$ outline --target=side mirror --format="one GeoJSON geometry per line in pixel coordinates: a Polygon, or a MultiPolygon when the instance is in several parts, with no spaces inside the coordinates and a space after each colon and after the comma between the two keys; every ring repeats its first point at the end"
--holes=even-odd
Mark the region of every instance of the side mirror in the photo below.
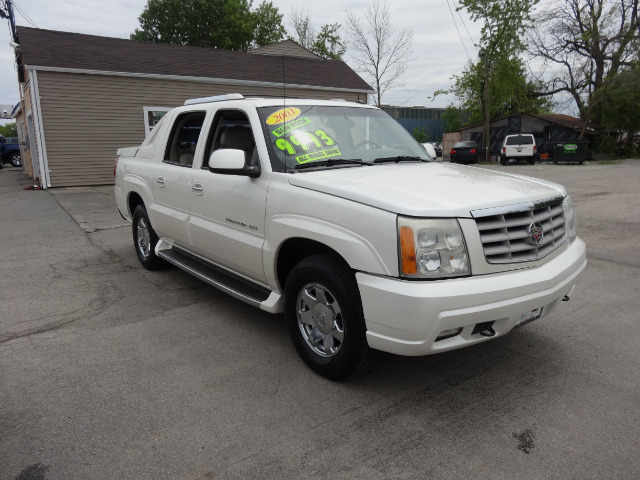
{"type": "Polygon", "coordinates": [[[256,165],[247,165],[245,159],[245,151],[237,149],[220,149],[214,151],[211,155],[209,161],[209,170],[213,173],[228,175],[234,175],[247,176],[251,178],[257,178],[261,175],[259,163],[256,165]]]}
{"type": "Polygon", "coordinates": [[[423,143],[422,145],[430,156],[434,159],[436,159],[436,153],[435,149],[433,145],[429,143],[423,143]]]}

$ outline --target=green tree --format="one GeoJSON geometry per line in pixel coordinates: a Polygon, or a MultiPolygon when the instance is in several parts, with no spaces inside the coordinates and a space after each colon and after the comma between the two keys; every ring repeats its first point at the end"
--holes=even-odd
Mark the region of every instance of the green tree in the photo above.
{"type": "Polygon", "coordinates": [[[140,25],[129,37],[133,40],[137,40],[231,50],[247,50],[254,47],[274,43],[284,38],[283,16],[278,13],[278,9],[265,0],[255,10],[251,10],[252,2],[248,0],[149,0],[139,19],[140,25]]]}
{"type": "Polygon", "coordinates": [[[429,141],[429,136],[426,132],[424,127],[415,127],[412,132],[412,136],[420,143],[424,143],[429,141]]]}
{"type": "Polygon", "coordinates": [[[464,123],[460,109],[451,104],[445,108],[445,110],[442,115],[443,124],[443,128],[445,133],[449,133],[454,132],[458,130],[463,127],[464,123]]]}
{"type": "Polygon", "coordinates": [[[328,59],[341,60],[346,51],[346,48],[339,34],[341,25],[337,23],[323,25],[317,33],[308,13],[301,8],[292,7],[290,15],[290,24],[293,31],[289,34],[289,38],[295,41],[305,48],[322,57],[328,59]]]}
{"type": "Polygon", "coordinates": [[[513,113],[525,111],[529,113],[546,113],[553,105],[550,100],[541,98],[538,92],[544,87],[534,79],[528,79],[524,62],[519,55],[525,50],[523,39],[525,33],[532,23],[531,10],[538,0],[461,0],[459,9],[466,9],[474,21],[478,21],[482,23],[480,46],[484,56],[474,61],[470,60],[462,75],[453,75],[454,84],[450,89],[437,91],[434,96],[453,93],[458,97],[460,108],[468,113],[468,123],[481,123],[485,116],[485,94],[489,93],[489,119],[513,113]]]}
{"type": "Polygon", "coordinates": [[[279,13],[278,7],[273,6],[272,2],[264,0],[256,9],[253,13],[254,21],[254,37],[251,47],[257,47],[276,43],[284,39],[286,33],[285,28],[282,22],[284,15],[279,13]]]}
{"type": "Polygon", "coordinates": [[[634,133],[640,131],[640,86],[640,62],[623,70],[606,85],[597,92],[595,112],[602,120],[602,125],[620,132],[620,137],[626,139],[625,150],[630,154],[633,149],[633,141],[634,133]]]}
{"type": "MultiPolygon", "coordinates": [[[[494,118],[520,112],[534,113],[549,113],[554,105],[549,98],[541,97],[538,93],[543,86],[538,82],[527,78],[523,60],[519,57],[498,57],[493,60],[488,74],[490,107],[490,118],[494,118]]],[[[485,72],[483,63],[470,63],[460,76],[454,74],[454,84],[451,89],[441,93],[454,93],[458,99],[462,109],[468,112],[468,122],[472,124],[482,122],[484,118],[484,80],[485,72]]]]}
{"type": "Polygon", "coordinates": [[[496,58],[510,58],[526,49],[522,39],[529,26],[533,23],[531,12],[539,0],[460,0],[460,6],[457,10],[466,9],[474,21],[482,22],[480,46],[485,49],[487,58],[491,61],[496,58]]]}
{"type": "Polygon", "coordinates": [[[346,51],[346,48],[339,35],[340,24],[335,23],[333,24],[326,24],[321,27],[321,31],[317,35],[313,43],[311,51],[327,59],[341,60],[346,51]]]}
{"type": "Polygon", "coordinates": [[[12,122],[10,123],[6,123],[2,125],[0,125],[0,135],[2,135],[7,138],[10,137],[17,137],[17,127],[16,122],[12,122]]]}

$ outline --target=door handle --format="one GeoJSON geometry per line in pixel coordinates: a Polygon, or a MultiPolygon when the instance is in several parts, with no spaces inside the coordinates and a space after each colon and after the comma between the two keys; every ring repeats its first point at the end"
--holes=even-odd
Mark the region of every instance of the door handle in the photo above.
{"type": "Polygon", "coordinates": [[[199,196],[203,195],[203,184],[199,183],[193,184],[192,189],[192,190],[194,194],[199,196]]]}
{"type": "Polygon", "coordinates": [[[156,179],[157,184],[161,187],[164,187],[165,181],[165,177],[163,176],[161,176],[156,179]]]}

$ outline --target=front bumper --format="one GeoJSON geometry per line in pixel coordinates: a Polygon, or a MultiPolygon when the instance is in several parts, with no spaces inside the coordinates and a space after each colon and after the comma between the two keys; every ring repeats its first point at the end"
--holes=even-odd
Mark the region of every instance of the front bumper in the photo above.
{"type": "Polygon", "coordinates": [[[372,348],[397,354],[411,356],[426,355],[464,347],[504,335],[517,325],[524,314],[542,307],[542,316],[549,314],[574,288],[586,265],[586,248],[584,242],[578,238],[562,253],[540,266],[502,273],[439,281],[408,281],[358,272],[356,276],[361,295],[367,329],[367,341],[372,348]],[[486,337],[473,331],[477,324],[491,322],[496,336],[486,337]],[[444,331],[461,327],[463,331],[456,336],[435,342],[436,338],[444,331]]]}

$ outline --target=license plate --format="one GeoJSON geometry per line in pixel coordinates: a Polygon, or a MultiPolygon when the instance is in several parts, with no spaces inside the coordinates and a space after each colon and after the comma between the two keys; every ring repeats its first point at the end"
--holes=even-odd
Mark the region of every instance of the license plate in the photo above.
{"type": "Polygon", "coordinates": [[[539,319],[541,316],[543,308],[537,308],[535,309],[530,311],[523,314],[520,319],[517,325],[523,325],[532,321],[539,319]]]}

